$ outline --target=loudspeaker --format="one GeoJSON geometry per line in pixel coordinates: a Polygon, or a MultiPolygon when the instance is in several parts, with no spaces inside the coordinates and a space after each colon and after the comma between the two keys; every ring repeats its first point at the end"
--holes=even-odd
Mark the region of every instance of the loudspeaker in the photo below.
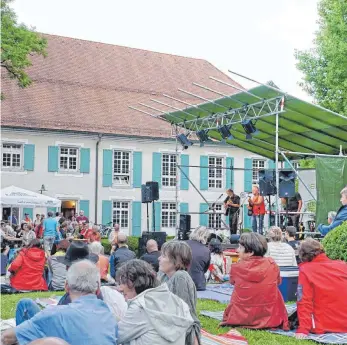
{"type": "Polygon", "coordinates": [[[264,170],[259,170],[258,174],[259,176],[259,187],[260,195],[263,196],[275,195],[277,191],[276,186],[276,173],[274,169],[270,169],[266,170],[262,169],[264,170]]]}
{"type": "Polygon", "coordinates": [[[142,203],[149,203],[159,199],[159,186],[158,182],[152,181],[148,181],[150,182],[146,182],[146,184],[141,186],[141,195],[142,203]]]}
{"type": "Polygon", "coordinates": [[[178,233],[178,240],[189,240],[189,236],[190,232],[186,232],[186,231],[179,230],[178,233]]]}
{"type": "Polygon", "coordinates": [[[162,246],[166,241],[166,236],[167,236],[166,232],[143,232],[142,235],[143,236],[139,238],[139,243],[138,247],[139,257],[146,253],[146,244],[149,239],[151,239],[155,240],[158,244],[158,248],[160,251],[162,246]]]}
{"type": "Polygon", "coordinates": [[[295,193],[295,183],[296,173],[290,170],[283,170],[279,172],[279,196],[282,198],[290,197],[294,197],[295,193]]]}
{"type": "Polygon", "coordinates": [[[179,228],[180,230],[185,232],[189,232],[191,228],[191,215],[186,214],[182,214],[180,215],[179,228]]]}

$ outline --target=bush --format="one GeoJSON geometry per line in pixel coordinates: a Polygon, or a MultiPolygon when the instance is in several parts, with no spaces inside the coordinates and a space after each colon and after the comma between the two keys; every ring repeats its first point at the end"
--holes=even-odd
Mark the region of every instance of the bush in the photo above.
{"type": "Polygon", "coordinates": [[[326,235],[323,241],[323,245],[326,253],[329,258],[335,260],[339,259],[347,262],[347,221],[342,224],[331,231],[326,235]]]}
{"type": "Polygon", "coordinates": [[[104,249],[104,254],[109,255],[111,250],[111,245],[108,240],[107,238],[103,238],[105,239],[101,239],[101,244],[103,245],[104,249]]]}

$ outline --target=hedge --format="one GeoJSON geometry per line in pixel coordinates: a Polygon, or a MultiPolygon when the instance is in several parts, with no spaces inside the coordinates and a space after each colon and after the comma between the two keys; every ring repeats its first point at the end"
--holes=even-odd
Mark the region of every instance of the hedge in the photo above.
{"type": "MultiPolygon", "coordinates": [[[[134,251],[137,255],[138,257],[138,250],[139,238],[141,237],[132,236],[128,236],[128,246],[130,250],[134,251]]],[[[103,245],[105,254],[110,254],[111,248],[111,246],[107,238],[105,238],[101,240],[101,244],[103,245]]],[[[166,241],[168,241],[174,239],[175,236],[167,236],[166,241]]]]}
{"type": "Polygon", "coordinates": [[[346,221],[328,233],[323,240],[323,245],[326,253],[329,258],[335,260],[339,259],[347,262],[347,221],[346,221]]]}

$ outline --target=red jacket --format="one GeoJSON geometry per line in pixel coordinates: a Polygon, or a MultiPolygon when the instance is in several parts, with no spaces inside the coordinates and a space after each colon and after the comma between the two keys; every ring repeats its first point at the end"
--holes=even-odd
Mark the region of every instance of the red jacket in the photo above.
{"type": "Polygon", "coordinates": [[[249,259],[241,261],[231,266],[230,277],[230,281],[234,286],[234,290],[229,304],[224,313],[222,325],[231,325],[257,329],[280,327],[288,331],[288,317],[283,298],[278,288],[281,281],[279,268],[272,258],[252,256],[249,259]]]}
{"type": "Polygon", "coordinates": [[[10,285],[15,288],[19,290],[47,290],[47,285],[45,280],[43,277],[44,268],[46,259],[44,251],[38,248],[31,248],[29,249],[23,248],[19,253],[15,260],[12,263],[9,268],[10,272],[14,273],[10,279],[10,285]]]}
{"type": "Polygon", "coordinates": [[[341,261],[329,259],[325,254],[320,254],[310,262],[305,262],[299,265],[299,275],[297,297],[297,307],[299,322],[299,327],[296,333],[302,333],[307,334],[310,332],[321,334],[327,332],[347,332],[347,263],[341,261]]]}

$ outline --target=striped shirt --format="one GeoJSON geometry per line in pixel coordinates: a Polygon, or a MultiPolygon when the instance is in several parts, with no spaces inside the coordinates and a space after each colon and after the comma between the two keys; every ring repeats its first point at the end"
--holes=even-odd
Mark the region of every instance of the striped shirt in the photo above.
{"type": "Polygon", "coordinates": [[[269,242],[268,244],[268,248],[267,252],[265,256],[270,257],[276,262],[278,266],[297,266],[297,263],[294,250],[289,244],[282,242],[269,242]]]}

